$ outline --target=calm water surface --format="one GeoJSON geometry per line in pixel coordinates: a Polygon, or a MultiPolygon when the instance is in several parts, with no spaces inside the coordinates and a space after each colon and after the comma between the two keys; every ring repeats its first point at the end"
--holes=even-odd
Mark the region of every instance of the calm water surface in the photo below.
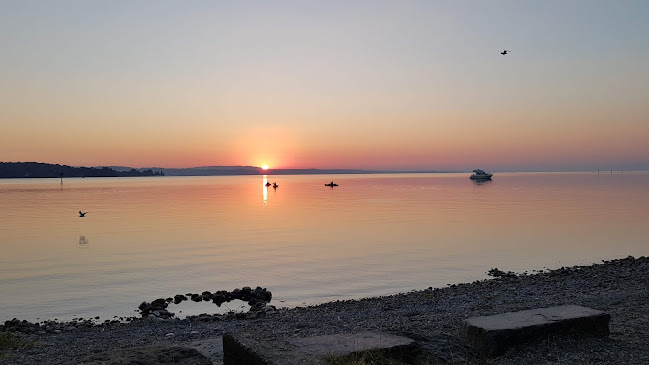
{"type": "MultiPolygon", "coordinates": [[[[295,306],[333,300],[382,295],[485,278],[489,268],[522,271],[598,262],[603,259],[649,255],[649,173],[528,173],[496,174],[493,181],[477,185],[464,174],[421,174],[314,176],[269,176],[268,181],[279,183],[279,189],[265,188],[263,176],[114,178],[72,179],[22,179],[0,180],[0,321],[16,317],[27,320],[100,316],[104,319],[132,315],[140,302],[192,292],[228,290],[244,286],[265,286],[274,293],[273,305],[295,306]],[[341,185],[335,188],[323,187],[331,178],[341,185]],[[84,219],[79,218],[77,210],[90,211],[84,219]]],[[[187,303],[169,308],[181,316],[218,310],[212,303],[187,303]]],[[[238,309],[240,304],[230,303],[229,309],[238,309]]]]}

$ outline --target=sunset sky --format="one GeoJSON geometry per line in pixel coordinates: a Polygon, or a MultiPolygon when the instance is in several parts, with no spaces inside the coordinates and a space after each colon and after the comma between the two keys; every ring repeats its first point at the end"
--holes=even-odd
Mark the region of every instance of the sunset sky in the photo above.
{"type": "Polygon", "coordinates": [[[0,1],[0,161],[33,161],[87,166],[118,165],[137,167],[186,167],[212,165],[267,165],[271,168],[332,168],[466,170],[542,170],[649,169],[649,0],[439,1],[39,1],[0,1]]]}

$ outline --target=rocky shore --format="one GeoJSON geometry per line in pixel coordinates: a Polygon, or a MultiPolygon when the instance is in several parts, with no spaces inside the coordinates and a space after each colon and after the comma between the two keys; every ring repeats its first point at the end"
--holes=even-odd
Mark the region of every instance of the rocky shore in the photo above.
{"type": "MultiPolygon", "coordinates": [[[[439,288],[431,288],[390,296],[326,303],[318,306],[276,310],[270,303],[271,295],[257,289],[259,304],[253,303],[253,312],[195,316],[180,320],[166,314],[161,302],[143,303],[141,310],[147,315],[142,318],[130,318],[126,321],[109,321],[98,323],[90,319],[62,323],[53,321],[34,323],[18,320],[8,321],[0,327],[0,331],[10,332],[33,345],[23,349],[1,349],[5,354],[0,359],[0,364],[77,364],[94,354],[142,346],[180,346],[218,338],[225,332],[242,330],[267,334],[286,338],[366,331],[380,331],[413,338],[421,344],[423,358],[430,363],[524,364],[649,364],[649,258],[628,258],[593,265],[564,268],[531,274],[517,274],[496,269],[490,271],[491,279],[439,288]],[[611,315],[609,338],[548,338],[539,343],[515,348],[498,358],[481,358],[458,337],[460,325],[465,318],[566,304],[574,304],[601,310],[611,315]]],[[[221,300],[225,293],[201,293],[203,300],[221,300]]],[[[245,288],[238,292],[254,293],[253,289],[245,288]]]]}

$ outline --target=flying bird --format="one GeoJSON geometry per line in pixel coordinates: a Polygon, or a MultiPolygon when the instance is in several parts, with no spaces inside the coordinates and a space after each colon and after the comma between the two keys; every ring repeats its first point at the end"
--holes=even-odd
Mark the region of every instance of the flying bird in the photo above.
{"type": "Polygon", "coordinates": [[[89,212],[85,212],[79,211],[79,216],[81,217],[85,217],[85,215],[89,212]]]}
{"type": "Polygon", "coordinates": [[[512,51],[508,50],[504,50],[499,54],[504,55],[506,55],[512,51]]]}

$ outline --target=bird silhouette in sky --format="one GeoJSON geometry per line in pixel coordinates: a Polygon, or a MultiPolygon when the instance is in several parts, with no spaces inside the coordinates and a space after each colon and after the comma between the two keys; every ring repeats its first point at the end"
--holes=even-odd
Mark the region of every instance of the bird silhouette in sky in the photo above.
{"type": "Polygon", "coordinates": [[[85,217],[85,215],[89,212],[82,212],[80,209],[79,213],[79,217],[85,217]]]}
{"type": "Polygon", "coordinates": [[[508,50],[504,50],[499,54],[504,55],[506,55],[512,51],[508,50]]]}

